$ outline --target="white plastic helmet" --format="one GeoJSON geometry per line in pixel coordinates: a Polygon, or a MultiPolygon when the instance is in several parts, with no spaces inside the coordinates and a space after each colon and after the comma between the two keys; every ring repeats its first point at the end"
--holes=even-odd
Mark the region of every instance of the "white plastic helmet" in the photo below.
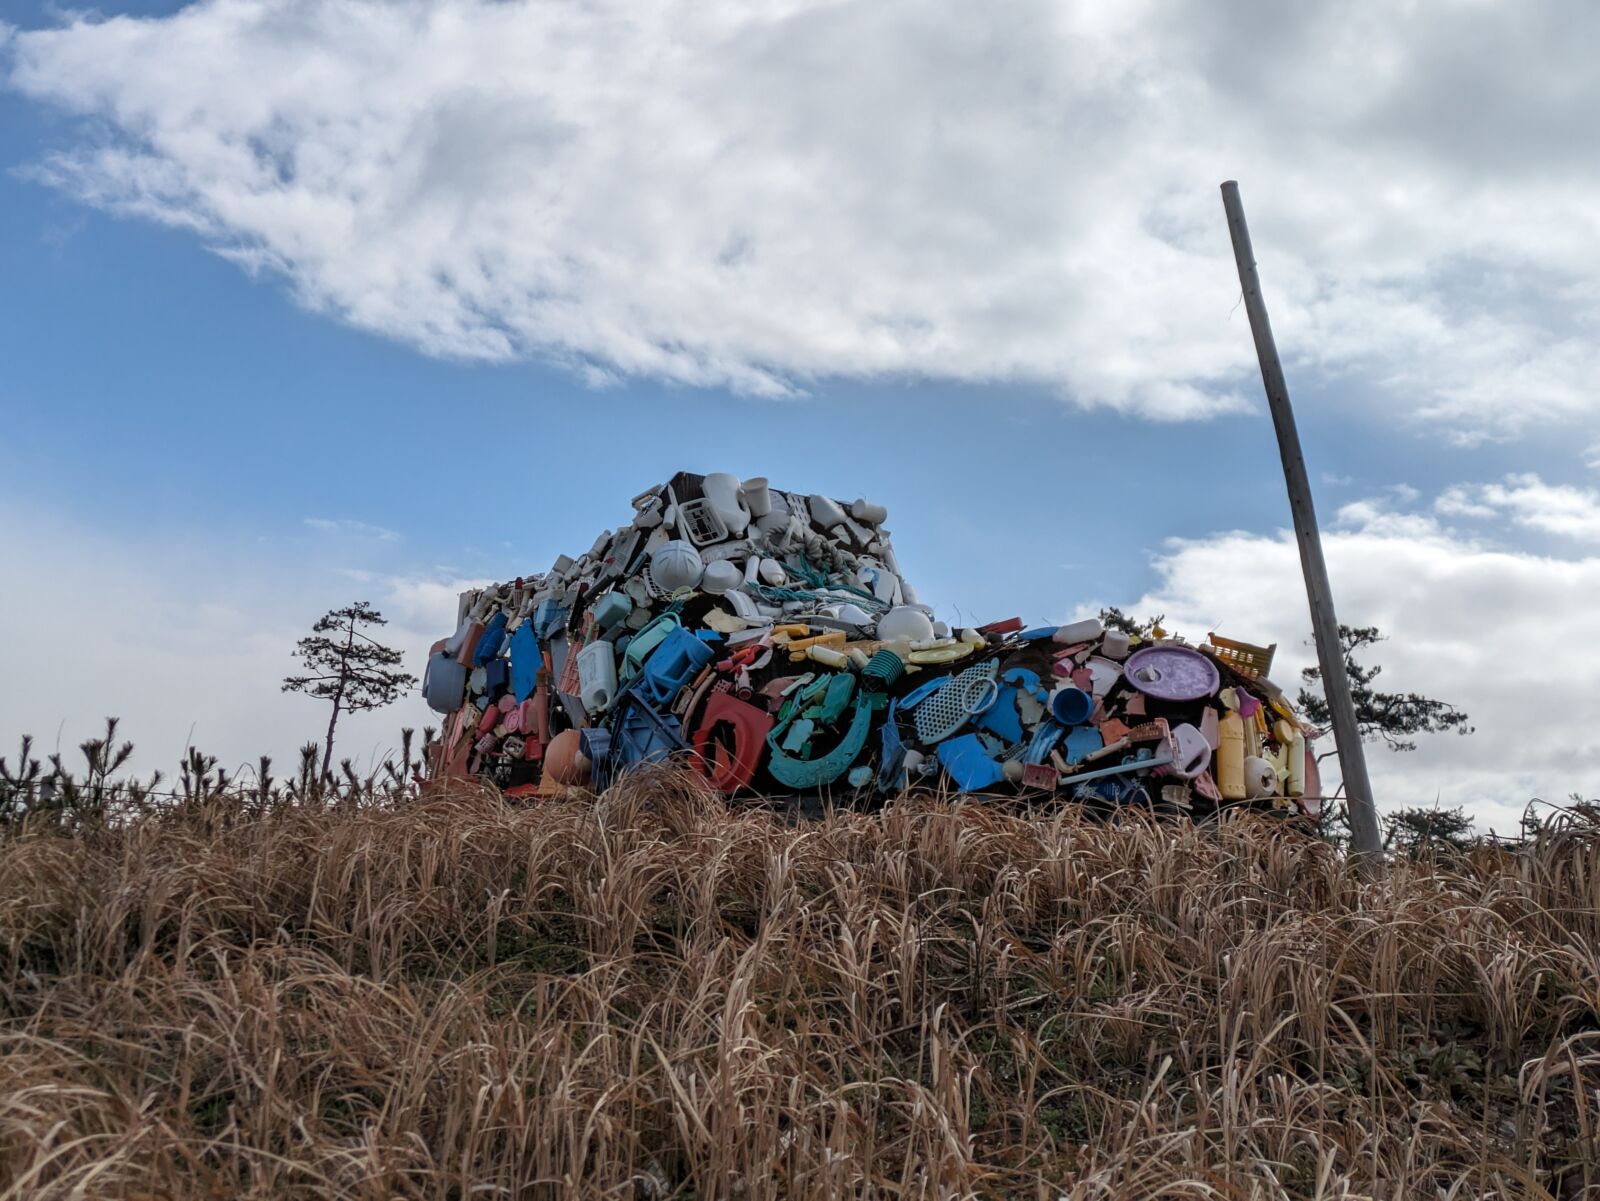
{"type": "Polygon", "coordinates": [[[669,593],[680,588],[693,588],[700,582],[705,566],[698,550],[685,540],[672,540],[662,545],[653,552],[650,563],[651,575],[656,584],[669,593]]]}

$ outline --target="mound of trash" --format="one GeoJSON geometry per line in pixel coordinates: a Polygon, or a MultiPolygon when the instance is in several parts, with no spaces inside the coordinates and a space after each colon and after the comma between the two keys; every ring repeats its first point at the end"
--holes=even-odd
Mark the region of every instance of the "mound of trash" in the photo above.
{"type": "Polygon", "coordinates": [[[1237,801],[1314,814],[1321,799],[1306,729],[1267,674],[1273,650],[1210,635],[1204,644],[1104,627],[1097,618],[1029,629],[1018,618],[953,630],[920,602],[896,561],[882,505],[776,490],[765,479],[681,473],[634,498],[631,522],[601,535],[582,557],[560,556],[548,571],[462,595],[456,631],[432,647],[422,688],[429,706],[448,717],[431,753],[436,776],[485,776],[514,796],[585,785],[599,790],[632,765],[680,758],[724,794],[817,795],[866,801],[917,786],[986,793],[1055,794],[1084,803],[1197,813],[1237,801]]]}

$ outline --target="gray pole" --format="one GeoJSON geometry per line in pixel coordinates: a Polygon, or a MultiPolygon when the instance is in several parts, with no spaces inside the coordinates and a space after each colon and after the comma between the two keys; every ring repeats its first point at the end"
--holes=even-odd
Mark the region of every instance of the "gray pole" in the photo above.
{"type": "Polygon", "coordinates": [[[1350,814],[1354,851],[1362,857],[1376,857],[1381,849],[1377,820],[1351,693],[1309,484],[1290,399],[1262,294],[1249,234],[1236,181],[1226,181],[1221,189],[1244,299],[1278,441],[1309,602],[1315,640],[1350,814]]]}

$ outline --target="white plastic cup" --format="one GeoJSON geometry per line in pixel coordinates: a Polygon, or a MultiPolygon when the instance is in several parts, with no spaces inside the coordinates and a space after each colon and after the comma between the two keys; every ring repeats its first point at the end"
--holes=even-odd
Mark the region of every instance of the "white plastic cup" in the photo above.
{"type": "Polygon", "coordinates": [[[864,499],[856,499],[851,506],[851,515],[857,520],[873,526],[879,525],[886,520],[888,515],[886,507],[868,501],[864,499]]]}
{"type": "Polygon", "coordinates": [[[743,499],[752,517],[760,518],[769,514],[772,509],[768,477],[752,477],[742,483],[743,499]]]}

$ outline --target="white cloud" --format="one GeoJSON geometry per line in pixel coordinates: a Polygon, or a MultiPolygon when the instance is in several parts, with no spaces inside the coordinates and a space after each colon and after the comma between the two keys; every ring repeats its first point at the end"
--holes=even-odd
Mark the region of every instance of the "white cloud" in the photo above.
{"type": "Polygon", "coordinates": [[[639,375],[781,395],[820,377],[894,374],[1054,384],[1078,401],[1172,419],[1241,408],[1260,395],[1215,185],[1241,177],[1281,341],[1295,373],[1357,374],[1387,412],[1441,424],[1464,443],[1546,422],[1593,422],[1600,253],[1591,227],[1600,165],[1586,150],[1600,91],[1588,54],[1600,29],[1595,5],[1321,3],[1063,6],[1040,0],[995,8],[943,0],[623,3],[498,0],[205,0],[164,19],[76,19],[60,29],[13,32],[3,50],[12,89],[94,120],[36,173],[96,205],[188,228],[243,265],[283,275],[304,304],[436,354],[488,359],[548,356],[595,382],[639,375]]]}
{"type": "Polygon", "coordinates": [[[1435,503],[1435,510],[1444,515],[1479,518],[1505,516],[1517,526],[1583,542],[1600,542],[1600,491],[1568,485],[1546,483],[1536,473],[1508,474],[1502,482],[1482,485],[1456,485],[1446,490],[1435,503]]]}
{"type": "MultiPolygon", "coordinates": [[[[1381,505],[1348,514],[1340,528],[1324,532],[1325,553],[1340,618],[1348,625],[1377,625],[1388,637],[1368,658],[1383,665],[1380,688],[1418,692],[1455,704],[1470,714],[1476,734],[1422,736],[1414,754],[1368,747],[1369,768],[1381,807],[1463,805],[1483,824],[1511,834],[1524,805],[1534,797],[1563,802],[1571,791],[1600,796],[1600,705],[1591,682],[1600,674],[1600,644],[1580,634],[1592,623],[1593,598],[1600,590],[1600,557],[1558,558],[1493,548],[1420,514],[1395,513],[1381,505]]],[[[1273,678],[1293,694],[1302,668],[1315,662],[1295,540],[1287,531],[1272,535],[1237,532],[1172,543],[1155,561],[1161,580],[1150,592],[1124,607],[1135,614],[1165,613],[1168,627],[1198,640],[1209,630],[1278,648],[1273,678]]]]}
{"type": "Polygon", "coordinates": [[[370,539],[385,542],[395,542],[401,540],[399,533],[387,528],[348,518],[334,519],[318,517],[308,517],[303,519],[303,524],[308,528],[322,534],[344,536],[360,539],[370,539]]]}
{"type": "MultiPolygon", "coordinates": [[[[267,752],[280,773],[291,770],[300,744],[323,737],[328,711],[310,698],[280,692],[281,679],[295,668],[291,650],[323,610],[367,598],[390,618],[381,638],[405,652],[405,669],[420,676],[428,645],[454,626],[457,591],[469,585],[442,572],[403,576],[350,570],[341,564],[342,547],[321,555],[297,543],[236,545],[183,536],[150,539],[141,546],[30,510],[0,503],[0,545],[9,563],[26,563],[35,586],[0,588],[0,628],[20,634],[7,642],[7,687],[0,690],[0,753],[10,757],[22,732],[37,736],[36,753],[60,748],[68,765],[81,765],[77,743],[98,734],[106,715],[122,718],[120,735],[136,743],[136,770],[162,769],[169,781],[186,745],[198,746],[231,771],[267,752]]],[[[340,718],[336,751],[365,771],[399,745],[399,728],[439,724],[414,692],[386,710],[340,718]]]]}

